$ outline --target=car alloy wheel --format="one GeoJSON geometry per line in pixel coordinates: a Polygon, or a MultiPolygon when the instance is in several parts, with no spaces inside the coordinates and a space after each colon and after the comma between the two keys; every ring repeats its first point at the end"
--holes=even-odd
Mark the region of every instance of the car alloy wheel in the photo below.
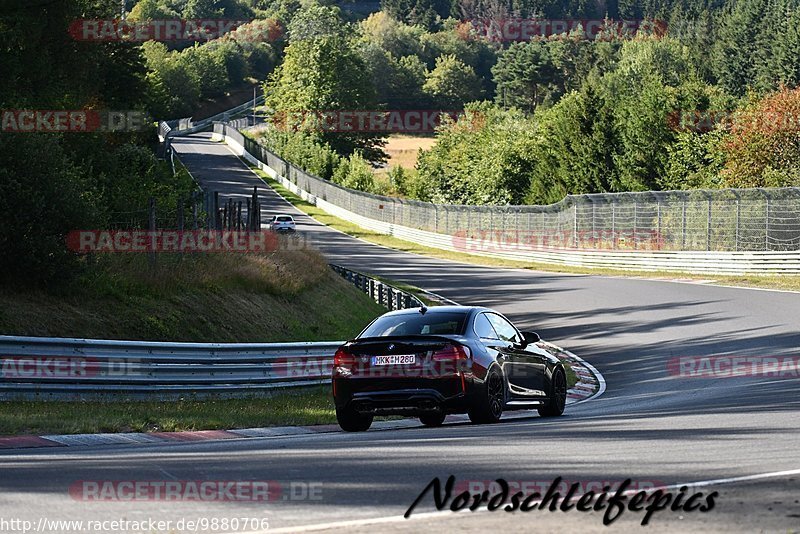
{"type": "Polygon", "coordinates": [[[498,373],[492,373],[489,378],[487,384],[487,393],[489,405],[489,409],[493,418],[499,419],[502,415],[504,400],[504,390],[501,377],[498,373]]]}
{"type": "Polygon", "coordinates": [[[505,403],[505,389],[503,376],[496,368],[492,368],[489,372],[486,378],[482,397],[469,409],[468,414],[471,421],[478,424],[495,423],[499,421],[502,415],[505,403]]]}
{"type": "Polygon", "coordinates": [[[540,416],[545,417],[550,417],[559,416],[563,414],[566,404],[567,386],[565,374],[561,369],[557,369],[552,377],[551,388],[551,395],[546,405],[538,409],[540,416]]]}

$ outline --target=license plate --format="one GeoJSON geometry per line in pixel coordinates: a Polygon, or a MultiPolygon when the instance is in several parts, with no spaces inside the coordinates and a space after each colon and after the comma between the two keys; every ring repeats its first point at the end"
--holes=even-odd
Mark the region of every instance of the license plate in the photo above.
{"type": "Polygon", "coordinates": [[[373,366],[389,365],[410,365],[415,363],[416,359],[415,355],[390,355],[386,356],[373,356],[371,362],[373,366]]]}

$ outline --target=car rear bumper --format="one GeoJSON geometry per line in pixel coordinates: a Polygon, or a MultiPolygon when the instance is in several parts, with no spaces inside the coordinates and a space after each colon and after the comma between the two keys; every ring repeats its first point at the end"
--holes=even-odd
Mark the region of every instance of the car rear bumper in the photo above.
{"type": "Polygon", "coordinates": [[[367,379],[334,379],[334,400],[338,408],[349,407],[359,412],[380,415],[416,415],[438,411],[449,413],[464,413],[469,405],[470,391],[469,384],[457,376],[452,378],[426,379],[389,379],[385,380],[367,379]]]}

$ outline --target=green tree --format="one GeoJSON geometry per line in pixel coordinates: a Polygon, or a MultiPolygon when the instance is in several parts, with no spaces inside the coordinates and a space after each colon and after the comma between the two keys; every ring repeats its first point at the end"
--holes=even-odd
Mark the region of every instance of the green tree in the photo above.
{"type": "Polygon", "coordinates": [[[213,48],[207,45],[196,44],[192,47],[181,51],[175,58],[179,65],[188,72],[193,79],[197,80],[201,98],[209,98],[222,95],[231,85],[227,72],[227,67],[223,55],[214,52],[213,48]]]}
{"type": "Polygon", "coordinates": [[[394,18],[402,21],[408,24],[421,26],[432,30],[437,24],[439,19],[447,18],[453,14],[453,6],[449,0],[381,0],[381,8],[394,18]]]}
{"type": "Polygon", "coordinates": [[[526,112],[531,112],[546,100],[553,91],[556,69],[552,62],[546,46],[542,41],[531,41],[513,44],[500,55],[497,64],[491,69],[497,86],[495,100],[500,104],[507,107],[516,107],[526,112]]]}
{"type": "Polygon", "coordinates": [[[770,56],[768,72],[772,75],[772,86],[782,84],[791,88],[800,86],[800,64],[797,59],[800,55],[800,9],[792,9],[789,15],[782,18],[776,28],[776,34],[772,43],[772,52],[770,56]]]}
{"type": "Polygon", "coordinates": [[[487,103],[470,103],[466,108],[466,115],[457,121],[442,127],[438,133],[436,146],[419,154],[417,167],[420,187],[417,195],[409,184],[409,194],[425,200],[458,204],[517,204],[523,201],[529,188],[530,180],[535,164],[536,128],[532,122],[517,111],[503,111],[487,103]]]}
{"type": "Polygon", "coordinates": [[[725,162],[725,155],[722,149],[728,134],[719,128],[709,132],[684,131],[677,134],[675,142],[668,147],[668,164],[665,178],[661,185],[664,190],[677,190],[703,188],[718,188],[723,186],[720,174],[725,162]]]}
{"type": "MultiPolygon", "coordinates": [[[[284,61],[274,72],[265,87],[268,105],[277,113],[291,117],[306,112],[314,113],[336,111],[374,110],[377,104],[375,90],[369,71],[361,56],[354,48],[348,36],[335,33],[301,39],[292,38],[290,26],[290,44],[286,49],[284,61]]],[[[383,141],[381,136],[369,133],[351,132],[322,132],[319,139],[345,157],[359,149],[366,158],[374,161],[385,159],[385,155],[381,149],[383,141]]]]}
{"type": "Polygon", "coordinates": [[[218,0],[187,0],[183,13],[183,16],[188,19],[206,19],[223,18],[225,14],[218,0]]]}
{"type": "Polygon", "coordinates": [[[410,55],[422,56],[423,51],[423,44],[421,40],[426,33],[424,29],[418,26],[410,26],[394,18],[384,11],[380,11],[372,14],[360,24],[361,35],[360,39],[365,43],[376,46],[396,57],[402,57],[410,55]]]}
{"type": "Polygon", "coordinates": [[[187,63],[180,60],[179,52],[169,52],[163,43],[150,41],[143,44],[143,48],[148,70],[147,78],[151,87],[151,99],[150,109],[160,118],[166,119],[191,116],[201,96],[200,81],[196,75],[196,70],[191,69],[187,63]]]}
{"type": "Polygon", "coordinates": [[[337,38],[345,38],[351,36],[352,30],[341,18],[339,7],[325,6],[314,2],[299,10],[292,19],[288,26],[288,33],[290,43],[308,39],[337,38]]]}
{"type": "Polygon", "coordinates": [[[768,61],[768,48],[762,39],[773,37],[774,28],[765,27],[765,14],[768,9],[768,0],[740,0],[728,5],[721,22],[718,39],[715,43],[713,53],[715,72],[720,84],[726,92],[736,95],[744,95],[749,87],[754,87],[768,61]]]}
{"type": "Polygon", "coordinates": [[[616,160],[620,142],[619,133],[616,129],[612,110],[606,100],[588,83],[582,91],[569,93],[557,104],[540,115],[541,135],[537,151],[537,165],[531,179],[530,191],[527,200],[534,203],[550,203],[559,201],[567,194],[593,193],[610,191],[617,180],[616,160]]]}
{"type": "Polygon", "coordinates": [[[463,108],[464,104],[480,99],[482,92],[480,82],[473,69],[452,55],[446,55],[437,58],[435,67],[427,76],[423,89],[441,109],[451,110],[463,108]]]}
{"type": "Polygon", "coordinates": [[[144,20],[154,20],[178,18],[179,14],[168,6],[161,0],[139,0],[131,10],[128,16],[129,20],[143,21],[144,20]]]}
{"type": "Polygon", "coordinates": [[[390,53],[374,45],[369,44],[361,46],[361,53],[374,81],[378,102],[386,105],[388,109],[422,109],[428,107],[428,95],[424,94],[423,87],[427,73],[425,66],[417,56],[409,55],[398,59],[390,53]]]}

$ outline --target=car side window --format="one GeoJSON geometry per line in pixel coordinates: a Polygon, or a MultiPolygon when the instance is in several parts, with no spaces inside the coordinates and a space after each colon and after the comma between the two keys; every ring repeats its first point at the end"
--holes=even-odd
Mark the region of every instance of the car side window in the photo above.
{"type": "Polygon", "coordinates": [[[474,331],[481,339],[500,339],[485,313],[481,313],[475,318],[474,325],[474,331]]]}
{"type": "Polygon", "coordinates": [[[501,316],[494,314],[487,314],[488,318],[501,340],[512,342],[517,342],[521,341],[520,337],[515,327],[509,322],[501,316]]]}

